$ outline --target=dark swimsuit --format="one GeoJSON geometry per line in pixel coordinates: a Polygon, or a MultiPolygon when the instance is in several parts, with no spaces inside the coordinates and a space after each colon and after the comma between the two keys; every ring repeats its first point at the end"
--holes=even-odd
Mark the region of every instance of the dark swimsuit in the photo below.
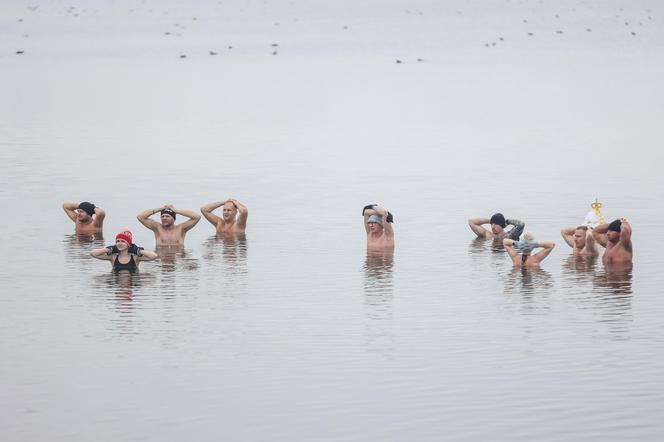
{"type": "Polygon", "coordinates": [[[127,270],[131,272],[135,272],[137,270],[137,266],[135,261],[134,260],[133,255],[130,255],[130,261],[124,264],[119,261],[119,254],[115,259],[113,263],[113,271],[127,270]]]}

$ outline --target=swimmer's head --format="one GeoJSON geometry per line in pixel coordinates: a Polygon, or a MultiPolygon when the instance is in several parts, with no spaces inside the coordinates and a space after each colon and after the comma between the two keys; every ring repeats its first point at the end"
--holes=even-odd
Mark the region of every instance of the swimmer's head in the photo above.
{"type": "Polygon", "coordinates": [[[573,236],[574,244],[577,249],[583,249],[586,245],[586,237],[588,229],[588,226],[583,225],[577,227],[573,236]]]}
{"type": "Polygon", "coordinates": [[[613,243],[617,243],[620,239],[621,225],[622,223],[620,219],[616,219],[609,224],[607,234],[607,240],[613,243]]]}
{"type": "Polygon", "coordinates": [[[121,251],[127,248],[132,244],[133,236],[131,231],[127,229],[121,232],[116,235],[116,247],[121,251]]]}
{"type": "Polygon", "coordinates": [[[227,201],[223,206],[223,218],[225,222],[231,222],[235,220],[237,212],[237,208],[233,202],[229,201],[227,201]]]}
{"type": "Polygon", "coordinates": [[[500,213],[496,213],[491,217],[490,221],[492,233],[497,235],[501,234],[506,226],[506,221],[504,215],[500,213]]]}
{"type": "Polygon", "coordinates": [[[92,203],[88,202],[81,202],[78,206],[78,212],[77,210],[78,219],[82,221],[86,221],[94,215],[96,206],[92,203]]]}
{"type": "Polygon", "coordinates": [[[173,224],[174,224],[176,218],[176,214],[172,209],[168,208],[164,208],[161,212],[161,221],[163,226],[169,226],[173,224]]]}
{"type": "Polygon", "coordinates": [[[367,221],[369,227],[371,231],[376,231],[383,228],[383,220],[381,216],[377,214],[372,214],[367,221]]]}

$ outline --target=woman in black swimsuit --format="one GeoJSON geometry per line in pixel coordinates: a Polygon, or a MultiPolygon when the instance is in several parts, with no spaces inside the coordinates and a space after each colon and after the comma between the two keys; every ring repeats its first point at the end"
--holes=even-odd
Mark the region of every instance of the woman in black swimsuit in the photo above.
{"type": "Polygon", "coordinates": [[[155,252],[146,250],[132,243],[132,233],[128,229],[116,235],[116,242],[114,246],[110,246],[98,249],[92,250],[91,255],[98,259],[111,261],[114,271],[126,270],[133,272],[138,271],[138,266],[141,261],[148,261],[156,259],[158,255],[155,252]]]}

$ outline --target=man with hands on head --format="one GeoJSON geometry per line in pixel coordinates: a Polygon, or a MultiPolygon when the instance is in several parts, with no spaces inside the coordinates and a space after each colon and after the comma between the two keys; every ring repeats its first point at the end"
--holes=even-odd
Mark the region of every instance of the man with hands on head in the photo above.
{"type": "Polygon", "coordinates": [[[518,241],[525,227],[525,223],[519,220],[513,219],[506,219],[502,213],[495,213],[490,219],[486,218],[472,218],[467,221],[471,229],[479,238],[486,239],[490,239],[498,241],[507,238],[518,241]],[[483,227],[486,224],[490,224],[490,230],[483,227]],[[508,225],[514,226],[509,230],[505,230],[508,225]]]}
{"type": "Polygon", "coordinates": [[[394,239],[394,232],[391,224],[393,221],[393,216],[387,209],[375,204],[364,206],[362,214],[364,219],[364,224],[367,235],[367,248],[374,250],[389,250],[394,249],[395,244],[394,239]]]}
{"type": "Polygon", "coordinates": [[[561,234],[565,241],[573,250],[573,255],[578,256],[582,256],[593,257],[598,255],[598,250],[597,245],[592,233],[592,229],[587,226],[583,225],[581,226],[568,228],[561,230],[561,234]]]}
{"type": "Polygon", "coordinates": [[[195,211],[177,209],[171,205],[165,205],[158,208],[148,209],[138,214],[137,218],[144,226],[153,231],[157,246],[182,246],[184,242],[185,234],[199,222],[200,216],[195,211]],[[178,214],[190,218],[179,224],[174,223],[178,214]],[[149,218],[158,212],[160,214],[161,224],[149,218]]]}
{"type": "Polygon", "coordinates": [[[245,233],[248,215],[248,209],[242,204],[234,198],[229,199],[208,204],[200,208],[202,214],[209,222],[215,226],[217,235],[228,233],[245,233]],[[221,218],[212,213],[214,210],[223,206],[223,213],[221,218]]]}
{"type": "Polygon", "coordinates": [[[76,203],[72,202],[65,202],[62,207],[67,215],[75,224],[75,229],[76,233],[84,234],[97,233],[102,231],[105,212],[102,208],[95,206],[93,203],[87,202],[76,203]]]}
{"type": "Polygon", "coordinates": [[[631,239],[632,230],[630,225],[625,218],[620,218],[615,220],[608,224],[601,224],[594,229],[592,233],[595,240],[601,245],[606,248],[603,258],[604,265],[619,264],[631,264],[633,255],[631,239]]]}

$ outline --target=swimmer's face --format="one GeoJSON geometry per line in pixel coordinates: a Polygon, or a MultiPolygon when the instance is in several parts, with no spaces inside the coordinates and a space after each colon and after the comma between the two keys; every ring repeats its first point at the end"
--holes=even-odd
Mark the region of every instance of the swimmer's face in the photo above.
{"type": "Polygon", "coordinates": [[[116,246],[120,252],[121,251],[128,249],[129,245],[127,242],[121,239],[116,239],[116,246]]]}
{"type": "Polygon", "coordinates": [[[618,242],[620,238],[620,232],[612,231],[608,231],[607,234],[607,240],[612,243],[614,243],[614,244],[618,242]]]}
{"type": "Polygon", "coordinates": [[[91,216],[86,212],[80,209],[78,209],[76,210],[77,214],[77,219],[82,222],[88,222],[91,220],[91,216]]]}
{"type": "Polygon", "coordinates": [[[499,235],[503,233],[504,231],[503,227],[501,225],[497,224],[491,224],[491,230],[494,235],[499,235]]]}
{"type": "Polygon", "coordinates": [[[370,232],[378,232],[382,230],[382,226],[378,223],[372,222],[368,223],[368,224],[370,232]]]}
{"type": "Polygon", "coordinates": [[[162,213],[164,214],[161,214],[161,219],[162,225],[166,227],[170,226],[174,224],[174,218],[170,215],[166,213],[162,213]]]}
{"type": "Polygon", "coordinates": [[[581,229],[577,229],[574,234],[573,236],[575,247],[581,249],[585,247],[586,243],[586,233],[585,231],[581,229]]]}
{"type": "Polygon", "coordinates": [[[237,211],[237,209],[233,203],[229,202],[228,202],[224,204],[223,209],[223,217],[224,221],[229,222],[235,219],[237,211]]]}

